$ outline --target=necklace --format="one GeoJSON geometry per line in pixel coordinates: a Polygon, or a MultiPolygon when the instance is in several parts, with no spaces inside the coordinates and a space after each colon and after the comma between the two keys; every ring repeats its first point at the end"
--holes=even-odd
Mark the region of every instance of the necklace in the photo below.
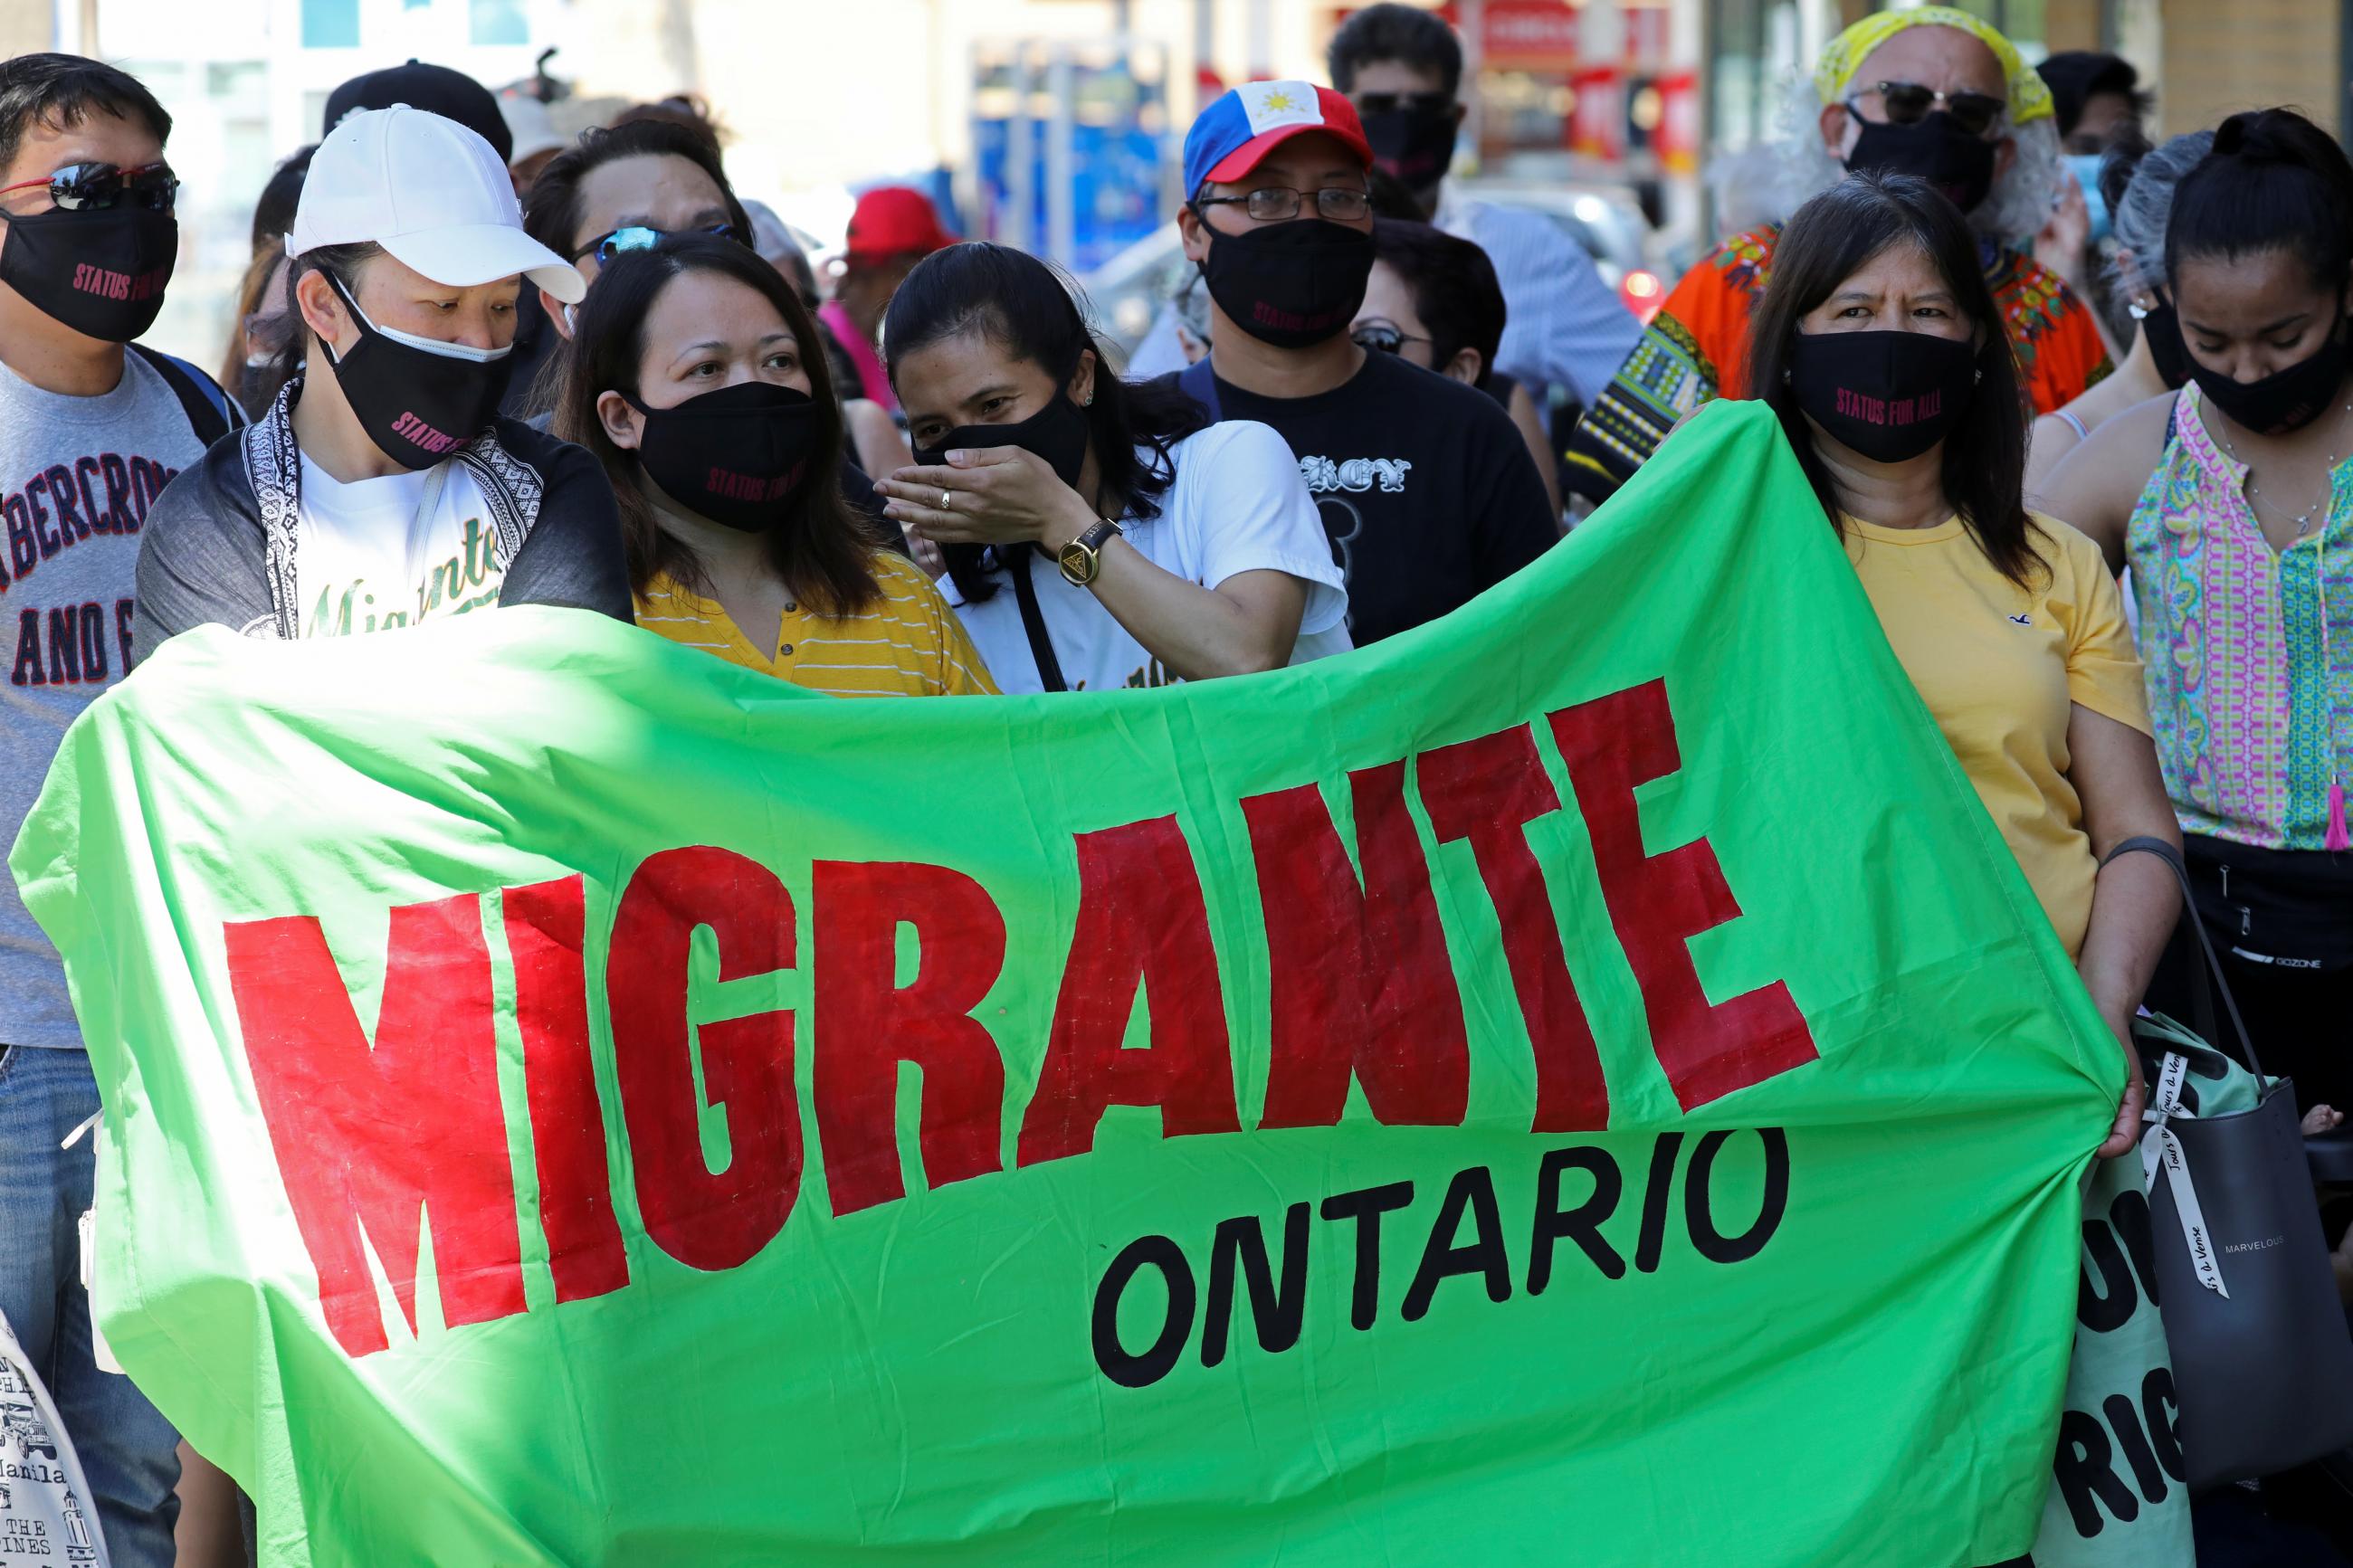
{"type": "MultiPolygon", "coordinates": [[[[2326,526],[2326,510],[2333,498],[2335,471],[2341,458],[2333,449],[2327,454],[2321,489],[2311,504],[2301,513],[2294,512],[2276,502],[2261,500],[2261,488],[2253,478],[2253,465],[2242,458],[2229,437],[2217,431],[2229,456],[2249,473],[2245,494],[2251,507],[2260,506],[2270,510],[2274,517],[2284,517],[2295,523],[2295,537],[2300,539],[2309,531],[2316,514],[2321,514],[2326,526]]],[[[2332,447],[2342,445],[2348,423],[2342,416],[2332,447]]],[[[2347,404],[2343,414],[2353,416],[2353,403],[2347,404]]]]}

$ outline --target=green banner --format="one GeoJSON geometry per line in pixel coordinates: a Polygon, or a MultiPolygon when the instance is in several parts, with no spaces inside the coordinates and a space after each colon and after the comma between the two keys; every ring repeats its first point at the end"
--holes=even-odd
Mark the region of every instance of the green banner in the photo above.
{"type": "Polygon", "coordinates": [[[1905,676],[1767,410],[1717,404],[1550,556],[1452,617],[1352,656],[1248,679],[1106,694],[896,702],[818,697],[585,614],[526,610],[296,647],[204,632],[175,639],[73,728],[11,866],[66,959],[105,1104],[97,1312],[115,1354],[193,1443],[256,1492],[273,1563],[827,1563],[888,1547],[902,1560],[1978,1565],[2026,1551],[2043,1508],[2076,1303],[2080,1175],[2116,1103],[2120,1054],[1905,676]]]}

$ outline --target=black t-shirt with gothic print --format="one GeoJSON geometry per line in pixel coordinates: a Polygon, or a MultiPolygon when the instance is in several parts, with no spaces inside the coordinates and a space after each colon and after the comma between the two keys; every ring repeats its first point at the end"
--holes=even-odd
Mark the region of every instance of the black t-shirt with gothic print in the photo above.
{"type": "Polygon", "coordinates": [[[1490,396],[1469,385],[1422,369],[1391,354],[1374,352],[1353,378],[1332,391],[1303,398],[1270,398],[1217,381],[1220,417],[1261,421],[1282,434],[1297,458],[1347,582],[1351,639],[1360,647],[1445,615],[1541,555],[1559,535],[1544,485],[1518,428],[1490,396]]]}

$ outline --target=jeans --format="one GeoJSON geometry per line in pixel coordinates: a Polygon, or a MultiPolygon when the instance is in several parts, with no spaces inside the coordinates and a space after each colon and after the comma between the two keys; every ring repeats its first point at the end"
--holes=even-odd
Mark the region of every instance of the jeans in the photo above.
{"type": "Polygon", "coordinates": [[[35,1370],[48,1389],[80,1460],[115,1568],[172,1568],[179,1469],[176,1433],[125,1375],[99,1372],[92,1355],[89,1296],[80,1282],[78,1221],[90,1203],[93,1177],[92,1141],[87,1134],[69,1151],[58,1146],[75,1127],[100,1109],[89,1058],[82,1050],[0,1046],[0,1304],[35,1370]]]}

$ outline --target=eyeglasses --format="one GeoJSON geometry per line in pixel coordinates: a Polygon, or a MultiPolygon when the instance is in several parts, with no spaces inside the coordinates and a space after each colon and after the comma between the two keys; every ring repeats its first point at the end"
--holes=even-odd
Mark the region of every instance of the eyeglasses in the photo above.
{"type": "Polygon", "coordinates": [[[1194,204],[1197,208],[1215,205],[1242,205],[1250,219],[1260,222],[1283,222],[1298,216],[1304,199],[1313,196],[1319,216],[1335,222],[1359,222],[1370,214],[1370,197],[1366,190],[1327,187],[1310,193],[1288,187],[1273,186],[1254,190],[1242,196],[1200,197],[1194,204]]]}
{"type": "Polygon", "coordinates": [[[573,253],[571,259],[575,263],[594,252],[601,266],[610,262],[620,253],[653,249],[665,238],[674,234],[707,236],[743,241],[732,223],[677,231],[666,231],[646,226],[626,226],[608,232],[573,253]]]}
{"type": "MultiPolygon", "coordinates": [[[[1907,125],[1920,123],[1937,107],[1951,114],[1956,125],[1971,136],[1983,136],[2001,120],[2008,107],[2002,99],[1970,91],[1947,93],[1915,82],[1882,80],[1862,88],[1863,93],[1878,93],[1888,124],[1907,125]]],[[[1851,111],[1859,112],[1852,98],[1845,105],[1851,111]]]]}
{"type": "Polygon", "coordinates": [[[1364,350],[1398,355],[1408,342],[1434,342],[1431,339],[1404,332],[1396,323],[1380,319],[1372,319],[1356,324],[1349,333],[1353,342],[1364,350]]]}
{"type": "Polygon", "coordinates": [[[45,186],[56,208],[67,212],[106,211],[119,206],[127,194],[133,207],[160,212],[173,211],[179,183],[167,163],[159,162],[125,170],[111,163],[94,163],[64,166],[44,177],[0,188],[0,195],[45,186]]]}
{"type": "Polygon", "coordinates": [[[1354,96],[1354,102],[1360,115],[1383,114],[1404,109],[1435,111],[1451,108],[1455,100],[1451,94],[1437,91],[1406,93],[1389,92],[1366,92],[1354,96]]]}

